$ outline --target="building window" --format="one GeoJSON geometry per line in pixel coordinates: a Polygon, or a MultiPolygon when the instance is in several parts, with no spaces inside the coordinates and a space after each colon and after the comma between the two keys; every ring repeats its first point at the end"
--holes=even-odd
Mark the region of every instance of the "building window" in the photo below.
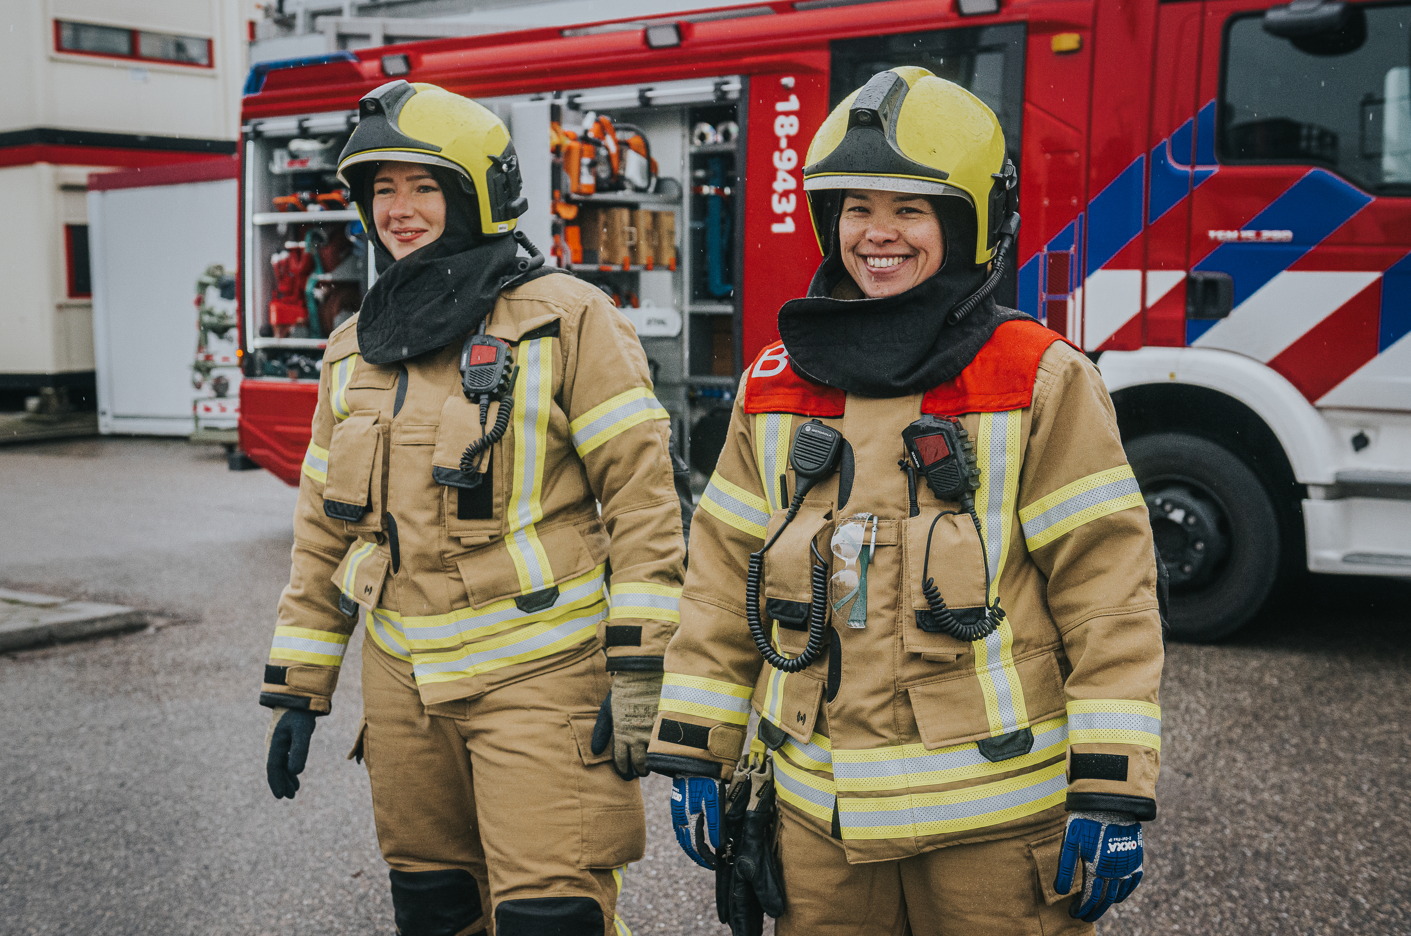
{"type": "Polygon", "coordinates": [[[88,225],[67,224],[65,228],[65,243],[67,263],[67,287],[68,297],[72,299],[91,298],[91,273],[88,234],[88,225]]]}
{"type": "Polygon", "coordinates": [[[1223,89],[1217,140],[1219,158],[1227,163],[1322,165],[1372,192],[1404,194],[1411,183],[1411,46],[1411,4],[1351,7],[1346,25],[1340,31],[1288,39],[1271,35],[1262,28],[1262,16],[1240,17],[1230,22],[1226,35],[1223,89]]]}
{"type": "Polygon", "coordinates": [[[206,38],[57,20],[55,24],[56,49],[61,52],[104,56],[146,61],[208,67],[212,66],[212,42],[206,38]]]}

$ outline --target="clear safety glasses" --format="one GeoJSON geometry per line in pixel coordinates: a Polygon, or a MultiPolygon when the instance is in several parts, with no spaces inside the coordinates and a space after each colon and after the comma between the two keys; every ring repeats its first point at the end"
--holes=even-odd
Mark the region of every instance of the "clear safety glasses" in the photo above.
{"type": "Polygon", "coordinates": [[[846,623],[850,628],[859,629],[866,627],[867,605],[867,570],[876,546],[877,520],[872,514],[860,514],[842,520],[836,528],[831,540],[831,550],[842,564],[842,568],[831,576],[832,593],[842,595],[834,603],[832,608],[835,615],[842,617],[846,606],[846,623]],[[870,544],[866,545],[869,522],[872,528],[870,544]]]}

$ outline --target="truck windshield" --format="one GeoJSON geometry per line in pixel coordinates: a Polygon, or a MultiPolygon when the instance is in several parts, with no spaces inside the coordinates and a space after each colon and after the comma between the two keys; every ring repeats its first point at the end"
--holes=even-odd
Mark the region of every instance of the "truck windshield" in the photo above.
{"type": "Polygon", "coordinates": [[[1228,25],[1217,144],[1222,163],[1307,164],[1330,168],[1370,191],[1411,195],[1411,35],[1411,3],[1385,6],[1354,7],[1345,26],[1336,32],[1294,39],[1280,38],[1263,30],[1262,16],[1238,17],[1228,25]]]}

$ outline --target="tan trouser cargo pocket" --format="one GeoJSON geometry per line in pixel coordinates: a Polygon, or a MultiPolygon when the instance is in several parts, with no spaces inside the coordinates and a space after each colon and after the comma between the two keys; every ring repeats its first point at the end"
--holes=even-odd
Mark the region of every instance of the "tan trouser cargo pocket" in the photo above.
{"type": "Polygon", "coordinates": [[[1054,886],[1066,830],[1061,828],[1056,832],[1027,845],[1030,861],[1035,873],[1036,882],[1046,904],[1050,906],[1069,897],[1081,888],[1082,866],[1080,862],[1073,881],[1074,890],[1064,894],[1057,893],[1054,886]]]}
{"type": "Polygon", "coordinates": [[[581,836],[578,868],[613,868],[642,859],[645,847],[645,818],[640,783],[624,782],[607,763],[612,757],[611,745],[600,755],[592,755],[590,740],[597,715],[570,715],[569,724],[583,764],[578,782],[581,836]]]}
{"type": "Polygon", "coordinates": [[[324,509],[327,516],[348,523],[347,529],[354,532],[373,532],[381,530],[385,480],[386,426],[379,426],[377,412],[359,412],[335,426],[330,443],[328,461],[328,478],[324,493],[324,509]]]}
{"type": "Polygon", "coordinates": [[[349,600],[371,611],[375,609],[381,595],[389,565],[389,559],[380,552],[375,542],[359,539],[351,545],[331,579],[340,590],[344,602],[349,600]]]}
{"type": "MultiPolygon", "coordinates": [[[[762,575],[765,625],[777,630],[778,650],[785,655],[796,655],[806,647],[812,591],[813,568],[817,561],[813,554],[815,547],[826,563],[828,555],[828,536],[831,529],[831,511],[804,507],[765,555],[762,575]]],[[[771,518],[767,533],[771,538],[784,520],[785,513],[779,510],[771,518]]]]}
{"type": "Polygon", "coordinates": [[[903,633],[905,649],[945,662],[970,651],[970,644],[943,633],[927,598],[925,584],[928,578],[933,582],[934,592],[957,622],[963,624],[977,623],[984,615],[986,603],[985,559],[973,520],[968,514],[923,510],[921,515],[904,520],[903,593],[910,603],[904,609],[903,633]]]}

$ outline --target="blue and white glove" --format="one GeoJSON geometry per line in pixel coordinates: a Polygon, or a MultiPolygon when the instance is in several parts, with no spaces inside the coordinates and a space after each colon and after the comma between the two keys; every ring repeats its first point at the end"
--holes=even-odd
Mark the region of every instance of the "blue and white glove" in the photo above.
{"type": "Polygon", "coordinates": [[[676,777],[673,782],[671,797],[671,816],[677,840],[683,850],[697,864],[708,869],[715,869],[714,850],[719,848],[719,781],[704,777],[676,777]],[[696,819],[694,841],[692,834],[692,817],[696,819]],[[710,847],[706,847],[706,833],[710,847]]]}
{"type": "Polygon", "coordinates": [[[1094,923],[1114,904],[1124,901],[1141,881],[1143,874],[1143,842],[1141,826],[1131,814],[1121,812],[1073,811],[1069,816],[1054,889],[1062,895],[1071,889],[1078,862],[1083,862],[1083,883],[1081,895],[1070,904],[1070,916],[1094,923]]]}

